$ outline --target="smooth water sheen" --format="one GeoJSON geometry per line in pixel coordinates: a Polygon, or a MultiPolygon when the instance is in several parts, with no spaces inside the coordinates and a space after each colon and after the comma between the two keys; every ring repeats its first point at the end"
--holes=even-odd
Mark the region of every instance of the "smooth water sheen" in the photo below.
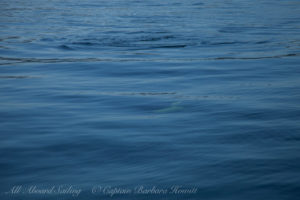
{"type": "Polygon", "coordinates": [[[300,46],[300,0],[263,0],[259,1],[243,0],[167,0],[163,1],[137,0],[0,0],[0,7],[0,194],[0,199],[158,199],[236,200],[297,199],[300,194],[300,46]],[[170,189],[174,186],[198,189],[194,194],[125,194],[109,195],[100,188],[109,187],[133,189],[140,186],[170,189]],[[40,194],[28,189],[33,186],[42,189],[72,186],[83,190],[78,196],[54,193],[40,194]],[[18,194],[11,194],[13,186],[23,186],[18,194]],[[99,191],[92,191],[96,186],[99,191]]]}

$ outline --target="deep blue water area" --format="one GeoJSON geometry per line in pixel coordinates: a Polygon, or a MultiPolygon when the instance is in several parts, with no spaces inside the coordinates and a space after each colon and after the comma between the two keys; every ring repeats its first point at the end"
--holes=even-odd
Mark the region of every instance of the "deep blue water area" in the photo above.
{"type": "Polygon", "coordinates": [[[50,199],[96,199],[231,200],[296,200],[300,195],[300,0],[263,0],[259,1],[243,0],[167,0],[163,1],[137,0],[0,0],[0,199],[9,200],[50,199]],[[182,192],[175,192],[177,186],[182,192]]]}

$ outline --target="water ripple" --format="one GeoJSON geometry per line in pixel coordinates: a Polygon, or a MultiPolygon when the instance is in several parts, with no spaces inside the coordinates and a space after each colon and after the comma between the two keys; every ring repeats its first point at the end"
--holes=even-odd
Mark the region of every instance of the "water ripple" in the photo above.
{"type": "MultiPolygon", "coordinates": [[[[84,62],[164,62],[193,62],[197,61],[214,60],[252,60],[271,59],[275,59],[289,57],[295,57],[300,55],[300,54],[293,53],[291,54],[275,55],[271,56],[251,57],[210,57],[204,58],[206,57],[200,58],[153,58],[149,59],[141,58],[24,58],[4,57],[0,57],[0,61],[1,61],[0,65],[6,65],[20,63],[61,63],[84,62]],[[11,62],[5,63],[2,61],[13,61],[11,62]]],[[[173,48],[172,47],[168,46],[170,47],[164,47],[167,48],[173,48]]]]}

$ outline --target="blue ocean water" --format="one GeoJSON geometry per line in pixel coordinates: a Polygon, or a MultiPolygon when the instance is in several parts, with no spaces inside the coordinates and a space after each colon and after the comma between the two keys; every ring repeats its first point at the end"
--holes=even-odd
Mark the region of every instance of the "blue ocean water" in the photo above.
{"type": "Polygon", "coordinates": [[[241,0],[167,0],[163,1],[147,0],[32,0],[28,1],[14,0],[0,0],[0,190],[0,199],[174,199],[271,200],[298,199],[300,194],[300,56],[300,0],[263,0],[259,1],[241,0]],[[175,192],[176,187],[190,191],[175,192]]]}

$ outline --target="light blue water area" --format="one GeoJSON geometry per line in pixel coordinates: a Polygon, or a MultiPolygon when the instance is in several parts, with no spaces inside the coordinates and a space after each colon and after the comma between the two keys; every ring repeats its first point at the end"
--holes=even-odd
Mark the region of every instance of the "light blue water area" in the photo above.
{"type": "Polygon", "coordinates": [[[299,197],[300,185],[300,103],[300,0],[263,0],[259,1],[241,0],[191,0],[187,1],[175,0],[158,1],[143,0],[86,0],[82,1],[70,0],[0,0],[0,199],[186,199],[256,199],[289,199],[294,200],[299,197]],[[102,190],[106,187],[111,187],[132,189],[140,186],[147,188],[168,188],[168,194],[118,194],[111,197],[102,190]],[[58,194],[57,190],[60,185],[83,189],[80,195],[58,194]],[[196,188],[197,192],[186,194],[171,194],[169,190],[175,185],[187,188],[196,188]],[[53,188],[57,191],[50,194],[37,194],[28,190],[33,186],[42,189],[53,188]],[[22,186],[19,194],[11,194],[13,186],[22,186]],[[96,193],[91,192],[94,186],[100,186],[96,193]]]}

